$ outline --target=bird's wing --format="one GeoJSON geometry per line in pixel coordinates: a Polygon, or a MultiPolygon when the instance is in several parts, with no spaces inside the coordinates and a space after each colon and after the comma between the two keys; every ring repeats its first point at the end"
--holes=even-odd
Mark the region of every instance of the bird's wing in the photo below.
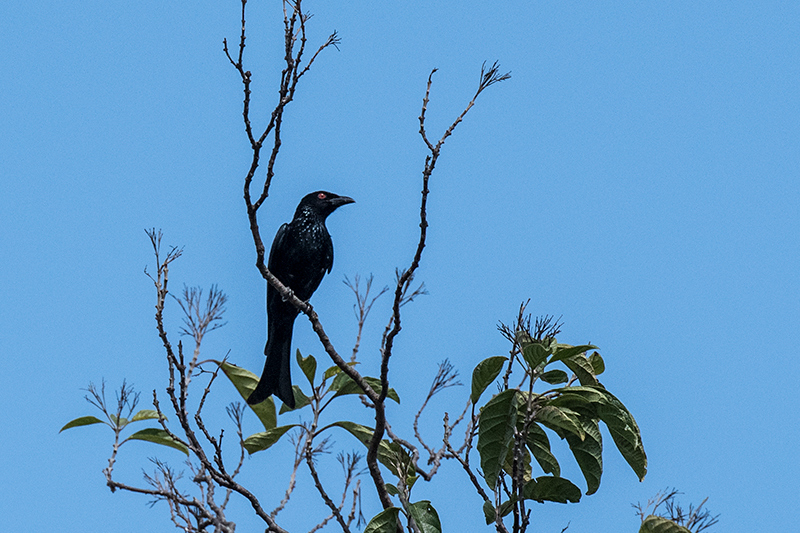
{"type": "Polygon", "coordinates": [[[289,223],[284,223],[277,232],[273,241],[268,260],[268,268],[275,274],[274,270],[282,270],[282,265],[277,264],[276,261],[278,261],[279,250],[283,250],[285,247],[286,234],[288,233],[289,223]]]}
{"type": "MultiPolygon", "coordinates": [[[[296,278],[296,273],[291,266],[291,254],[286,252],[292,248],[292,240],[290,223],[284,223],[278,230],[275,236],[270,252],[268,262],[268,268],[272,274],[276,276],[281,283],[286,286],[295,291],[299,290],[296,278]]],[[[267,284],[268,302],[268,307],[270,298],[279,298],[277,290],[269,283],[267,284]]]]}

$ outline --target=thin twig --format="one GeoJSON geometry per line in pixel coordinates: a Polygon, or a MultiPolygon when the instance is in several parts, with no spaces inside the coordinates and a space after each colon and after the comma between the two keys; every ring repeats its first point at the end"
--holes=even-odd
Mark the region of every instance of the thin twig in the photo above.
{"type": "Polygon", "coordinates": [[[352,282],[346,276],[344,282],[353,292],[356,298],[356,303],[353,307],[357,322],[357,332],[356,339],[351,357],[351,362],[355,362],[360,345],[364,325],[373,305],[378,298],[388,291],[388,286],[384,286],[373,298],[369,298],[374,278],[372,274],[366,279],[366,286],[363,295],[360,289],[360,277],[357,273],[352,282]]]}
{"type": "MultiPolygon", "coordinates": [[[[377,471],[377,453],[386,425],[384,402],[389,389],[388,370],[389,361],[391,357],[395,338],[402,329],[400,310],[420,262],[426,243],[428,222],[427,217],[427,203],[429,192],[429,182],[444,143],[474,104],[478,96],[487,88],[495,83],[508,79],[510,74],[499,74],[497,62],[487,70],[484,63],[481,69],[481,79],[476,93],[463,111],[445,132],[435,146],[429,141],[425,125],[426,114],[429,101],[433,75],[437,69],[433,69],[428,77],[425,94],[419,119],[421,136],[430,152],[426,157],[423,171],[420,207],[419,239],[410,266],[399,275],[395,288],[391,320],[390,318],[391,329],[384,335],[381,348],[381,389],[379,397],[372,401],[375,405],[375,430],[368,449],[367,462],[371,472],[377,471]]],[[[382,483],[378,486],[378,476],[373,475],[380,498],[385,509],[391,506],[391,501],[382,483]]]]}

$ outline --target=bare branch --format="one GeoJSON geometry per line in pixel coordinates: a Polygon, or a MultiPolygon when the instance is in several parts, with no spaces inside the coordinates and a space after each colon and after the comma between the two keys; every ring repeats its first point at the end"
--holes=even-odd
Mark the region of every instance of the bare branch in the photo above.
{"type": "MultiPolygon", "coordinates": [[[[332,500],[323,487],[314,463],[314,457],[316,453],[319,453],[319,449],[316,450],[312,449],[313,432],[309,431],[307,434],[304,456],[317,490],[325,503],[331,511],[342,529],[346,533],[351,533],[347,522],[341,513],[344,503],[344,497],[341,505],[337,506],[332,500]]],[[[322,525],[327,522],[326,518],[322,525]]],[[[346,493],[347,487],[344,488],[346,493]]]]}
{"type": "MultiPolygon", "coordinates": [[[[242,77],[245,94],[243,113],[245,123],[253,154],[250,166],[244,181],[244,197],[252,236],[256,250],[256,266],[263,278],[275,288],[284,299],[288,301],[307,316],[327,353],[335,363],[363,389],[372,402],[379,396],[369,386],[352,366],[348,366],[335,349],[331,342],[311,305],[299,299],[269,271],[265,264],[266,250],[260,231],[256,213],[268,196],[269,188],[274,172],[274,163],[280,149],[280,126],[285,108],[293,99],[298,81],[307,68],[303,72],[299,70],[305,45],[305,23],[310,16],[302,14],[301,0],[290,1],[284,0],[284,56],[285,66],[281,73],[278,102],[271,114],[269,123],[257,140],[250,133],[250,71],[245,71],[241,60],[231,62],[242,77]],[[273,136],[273,143],[262,192],[254,202],[251,196],[251,184],[260,163],[260,154],[263,144],[271,132],[273,136]],[[297,38],[298,23],[300,40],[297,38]]],[[[338,44],[338,39],[334,33],[319,50],[338,44]]],[[[244,21],[244,5],[247,0],[243,0],[242,20],[244,21]]],[[[240,41],[244,43],[244,30],[240,41]]]]}
{"type": "Polygon", "coordinates": [[[203,293],[202,288],[184,286],[182,298],[172,297],[178,302],[184,313],[184,325],[181,329],[182,334],[193,337],[197,345],[201,342],[205,334],[226,325],[221,322],[227,301],[227,296],[218,289],[216,285],[212,285],[204,306],[201,302],[203,293]]]}
{"type": "Polygon", "coordinates": [[[378,298],[388,291],[388,286],[384,286],[373,298],[369,298],[374,278],[372,274],[367,278],[365,290],[362,295],[359,285],[360,281],[360,276],[356,274],[352,283],[346,276],[344,282],[353,292],[356,298],[356,303],[353,307],[358,324],[357,334],[351,357],[351,362],[355,362],[360,345],[362,333],[364,325],[373,305],[378,298]]]}
{"type": "Polygon", "coordinates": [[[382,483],[378,485],[379,477],[373,472],[377,470],[377,451],[386,426],[384,403],[389,387],[388,366],[393,350],[394,340],[401,330],[401,305],[410,300],[406,299],[409,286],[412,282],[426,244],[427,230],[427,201],[429,193],[429,181],[441,151],[442,145],[473,106],[481,92],[495,83],[509,78],[508,74],[499,75],[497,62],[486,71],[485,64],[481,67],[481,80],[475,94],[464,110],[445,132],[434,146],[428,138],[425,124],[427,108],[429,102],[433,75],[437,69],[433,69],[428,77],[425,94],[419,119],[421,136],[430,152],[425,161],[422,178],[422,186],[420,206],[419,240],[410,266],[399,274],[395,288],[390,330],[384,336],[381,348],[381,389],[379,397],[375,401],[376,418],[375,430],[368,449],[367,462],[376,484],[377,490],[384,508],[391,507],[391,501],[382,483]]]}
{"type": "Polygon", "coordinates": [[[295,445],[295,457],[292,472],[290,476],[289,484],[286,490],[283,498],[279,504],[270,514],[274,519],[285,507],[289,501],[296,485],[296,478],[298,469],[304,458],[303,448],[305,445],[305,439],[302,439],[302,434],[296,438],[292,434],[292,441],[295,445]]]}
{"type": "MultiPolygon", "coordinates": [[[[196,366],[198,346],[188,368],[185,360],[182,343],[178,342],[178,350],[174,350],[164,327],[163,310],[167,293],[169,264],[180,256],[181,250],[173,247],[162,261],[160,257],[161,233],[152,230],[147,232],[151,240],[159,267],[155,277],[149,275],[155,286],[157,294],[156,313],[156,326],[166,352],[170,377],[167,392],[177,419],[186,438],[185,444],[198,460],[201,468],[213,483],[243,496],[249,501],[255,512],[267,525],[269,531],[277,533],[285,532],[263,508],[256,496],[235,481],[225,468],[222,457],[221,433],[219,439],[212,437],[206,428],[198,410],[194,417],[194,421],[213,448],[213,460],[206,453],[189,421],[189,412],[187,404],[188,388],[191,378],[191,370],[196,366]],[[176,391],[176,373],[179,389],[176,391]]],[[[225,304],[220,292],[213,290],[207,306],[211,318],[218,317],[225,304]]],[[[214,320],[208,320],[204,329],[198,331],[206,333],[214,320]]],[[[199,408],[209,392],[210,383],[205,390],[199,408]]],[[[157,411],[161,413],[157,398],[153,398],[157,411]]],[[[211,382],[215,378],[218,368],[212,375],[211,382]]],[[[166,424],[162,423],[162,427],[167,431],[166,424]]],[[[176,437],[179,442],[184,442],[176,437]]],[[[236,471],[241,463],[241,458],[236,471]]]]}
{"type": "Polygon", "coordinates": [[[429,392],[415,416],[413,424],[414,433],[416,438],[429,454],[433,457],[437,453],[424,442],[419,432],[418,423],[423,411],[432,397],[446,388],[454,386],[462,386],[461,382],[457,380],[458,373],[448,359],[440,363],[429,392]]]}
{"type": "Polygon", "coordinates": [[[646,506],[639,503],[633,505],[642,521],[646,519],[648,515],[654,515],[666,518],[696,533],[700,533],[718,523],[719,515],[711,515],[710,511],[702,508],[709,498],[705,498],[696,508],[692,503],[687,510],[682,508],[676,498],[681,492],[674,488],[667,488],[648,500],[646,506]],[[658,511],[663,504],[665,511],[658,511]]]}
{"type": "Polygon", "coordinates": [[[343,468],[344,478],[345,481],[340,504],[336,507],[334,511],[308,532],[311,533],[323,528],[330,520],[340,514],[346,502],[349,488],[353,481],[356,480],[356,485],[352,496],[353,502],[350,513],[345,521],[348,528],[354,519],[355,515],[356,504],[360,494],[360,482],[356,479],[360,473],[357,467],[362,455],[356,452],[351,454],[349,453],[345,454],[341,453],[337,455],[337,460],[343,468]]]}

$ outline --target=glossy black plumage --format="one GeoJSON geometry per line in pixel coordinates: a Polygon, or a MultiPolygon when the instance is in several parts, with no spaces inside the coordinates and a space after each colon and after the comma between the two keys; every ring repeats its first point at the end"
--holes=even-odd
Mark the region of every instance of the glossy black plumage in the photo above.
{"type": "MultiPolygon", "coordinates": [[[[298,205],[292,221],[281,226],[274,239],[268,261],[268,269],[301,300],[307,301],[318,287],[324,275],[333,268],[333,243],[325,225],[326,217],[340,206],[354,202],[353,199],[324,191],[318,191],[306,195],[298,205]]],[[[268,339],[265,347],[266,363],[261,377],[256,388],[246,401],[251,405],[259,403],[274,393],[289,407],[295,406],[291,380],[291,342],[294,322],[299,312],[291,303],[283,300],[277,290],[268,284],[267,292],[268,339]]]]}

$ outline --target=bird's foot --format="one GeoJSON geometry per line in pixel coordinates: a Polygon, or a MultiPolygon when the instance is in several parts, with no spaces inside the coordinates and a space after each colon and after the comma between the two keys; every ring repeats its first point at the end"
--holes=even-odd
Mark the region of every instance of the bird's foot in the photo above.
{"type": "Polygon", "coordinates": [[[294,291],[292,291],[292,289],[287,287],[287,290],[288,294],[284,295],[282,293],[282,301],[285,302],[289,301],[291,298],[295,296],[294,291]]]}

